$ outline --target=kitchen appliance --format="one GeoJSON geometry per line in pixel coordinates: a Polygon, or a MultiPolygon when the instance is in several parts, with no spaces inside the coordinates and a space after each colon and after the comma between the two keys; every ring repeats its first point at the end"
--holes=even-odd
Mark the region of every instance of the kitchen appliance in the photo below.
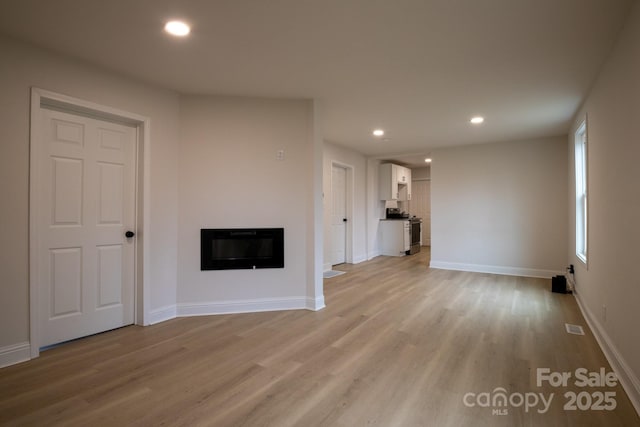
{"type": "Polygon", "coordinates": [[[386,211],[386,219],[407,219],[409,218],[409,214],[405,212],[401,212],[399,208],[387,208],[386,211]]]}
{"type": "Polygon", "coordinates": [[[422,224],[422,218],[413,217],[409,219],[410,227],[410,233],[411,237],[410,242],[410,248],[407,254],[414,254],[420,252],[421,246],[422,224]]]}

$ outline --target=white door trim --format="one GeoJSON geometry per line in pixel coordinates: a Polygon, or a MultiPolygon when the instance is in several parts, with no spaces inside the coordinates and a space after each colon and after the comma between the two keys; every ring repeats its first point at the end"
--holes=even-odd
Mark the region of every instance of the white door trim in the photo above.
{"type": "MultiPolygon", "coordinates": [[[[353,264],[353,244],[354,238],[353,234],[354,230],[353,223],[354,203],[354,199],[353,195],[355,190],[354,185],[354,166],[334,160],[331,160],[331,172],[335,166],[346,170],[346,214],[348,220],[346,226],[346,238],[345,257],[346,263],[353,264]]],[[[331,185],[331,191],[333,195],[333,179],[331,185]]],[[[332,241],[330,245],[334,245],[332,241]]]]}
{"type": "Polygon", "coordinates": [[[41,89],[32,86],[31,93],[30,159],[29,254],[30,330],[30,358],[38,357],[41,339],[40,331],[38,291],[38,249],[41,243],[37,225],[38,213],[40,208],[37,185],[40,181],[40,170],[33,165],[38,165],[41,152],[40,136],[41,116],[40,112],[43,107],[74,113],[99,119],[129,124],[137,127],[138,157],[136,168],[136,237],[134,315],[135,323],[141,325],[149,325],[150,287],[148,275],[143,273],[149,271],[150,185],[150,119],[140,115],[41,89]]]}
{"type": "Polygon", "coordinates": [[[347,262],[347,233],[348,229],[347,198],[347,169],[336,165],[332,163],[331,172],[331,222],[330,231],[331,240],[330,251],[330,262],[332,266],[347,262]]]}

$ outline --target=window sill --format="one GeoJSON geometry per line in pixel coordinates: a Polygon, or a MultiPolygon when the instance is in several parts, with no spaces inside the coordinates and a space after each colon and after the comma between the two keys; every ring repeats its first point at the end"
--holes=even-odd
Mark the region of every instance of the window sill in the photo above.
{"type": "Polygon", "coordinates": [[[587,259],[585,255],[581,254],[576,254],[576,256],[580,262],[581,261],[586,267],[587,263],[587,259]]]}

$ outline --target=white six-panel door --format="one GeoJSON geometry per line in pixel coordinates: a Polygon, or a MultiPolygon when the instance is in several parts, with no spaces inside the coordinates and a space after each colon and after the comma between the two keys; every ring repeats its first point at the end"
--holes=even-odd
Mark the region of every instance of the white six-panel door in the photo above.
{"type": "Polygon", "coordinates": [[[134,274],[135,238],[125,238],[125,231],[135,231],[135,186],[136,128],[43,108],[38,164],[31,167],[39,167],[37,232],[40,346],[45,346],[131,324],[134,319],[134,274]]]}

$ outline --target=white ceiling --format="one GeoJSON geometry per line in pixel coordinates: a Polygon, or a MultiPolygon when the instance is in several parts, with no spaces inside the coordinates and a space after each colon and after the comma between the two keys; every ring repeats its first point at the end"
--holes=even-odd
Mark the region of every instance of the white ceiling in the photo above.
{"type": "Polygon", "coordinates": [[[561,135],[568,132],[569,122],[588,91],[620,31],[633,0],[160,0],[0,0],[0,32],[184,93],[319,99],[325,107],[325,139],[375,157],[415,154],[403,158],[419,161],[435,147],[561,135]],[[169,18],[181,18],[192,24],[192,33],[187,39],[172,39],[161,30],[169,18]],[[487,118],[481,127],[468,124],[469,117],[479,114],[487,118]],[[373,128],[385,128],[389,142],[371,136],[373,128]]]}

